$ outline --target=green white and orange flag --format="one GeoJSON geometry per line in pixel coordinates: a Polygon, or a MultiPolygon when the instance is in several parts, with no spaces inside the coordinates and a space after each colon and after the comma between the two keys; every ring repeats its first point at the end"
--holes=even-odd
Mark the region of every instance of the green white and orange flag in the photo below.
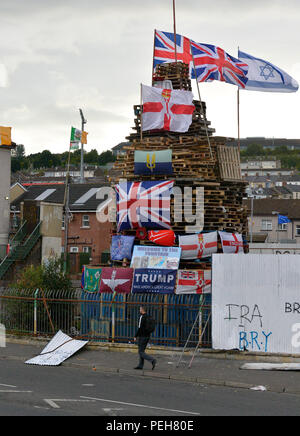
{"type": "Polygon", "coordinates": [[[83,144],[87,144],[87,134],[89,133],[80,130],[74,127],[71,127],[70,147],[71,150],[77,150],[79,147],[79,142],[81,142],[83,144]]]}

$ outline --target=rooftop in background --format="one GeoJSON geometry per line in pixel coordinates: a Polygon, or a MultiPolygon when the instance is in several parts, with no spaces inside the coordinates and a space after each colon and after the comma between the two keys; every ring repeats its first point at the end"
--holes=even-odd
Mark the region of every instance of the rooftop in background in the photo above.
{"type": "MultiPolygon", "coordinates": [[[[273,216],[272,212],[277,211],[282,215],[286,216],[290,219],[300,219],[300,199],[294,199],[296,200],[288,199],[281,199],[265,198],[263,199],[255,199],[253,202],[253,214],[263,216],[273,216]]],[[[251,200],[248,199],[243,201],[246,204],[249,211],[251,210],[251,200]]]]}
{"type": "MultiPolygon", "coordinates": [[[[97,199],[96,195],[100,188],[106,184],[101,183],[97,184],[93,183],[94,184],[70,184],[70,198],[69,205],[71,211],[96,211],[98,207],[104,200],[97,199]]],[[[20,210],[20,203],[27,200],[36,201],[45,201],[51,203],[57,203],[61,204],[64,202],[65,188],[65,184],[47,184],[46,186],[43,184],[33,184],[26,187],[26,191],[19,197],[11,203],[11,206],[15,206],[16,210],[20,210]]]]}
{"type": "MultiPolygon", "coordinates": [[[[264,148],[275,149],[282,146],[288,147],[286,148],[290,150],[295,150],[300,149],[300,139],[275,138],[255,137],[248,137],[246,138],[240,138],[240,146],[241,150],[245,150],[249,145],[255,144],[260,145],[264,148]]],[[[228,145],[238,146],[238,138],[233,141],[228,143],[228,145]]]]}

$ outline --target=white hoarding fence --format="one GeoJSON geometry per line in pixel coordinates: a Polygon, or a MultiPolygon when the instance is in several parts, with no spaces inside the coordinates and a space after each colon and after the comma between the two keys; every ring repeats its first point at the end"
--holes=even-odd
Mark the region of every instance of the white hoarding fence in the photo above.
{"type": "Polygon", "coordinates": [[[213,256],[212,299],[212,336],[213,348],[226,350],[233,349],[246,350],[254,352],[287,353],[300,354],[300,257],[292,255],[281,256],[281,255],[260,254],[232,255],[217,254],[213,256]]]}
{"type": "Polygon", "coordinates": [[[2,348],[6,347],[6,330],[4,325],[2,324],[0,324],[0,348],[2,348]]]}

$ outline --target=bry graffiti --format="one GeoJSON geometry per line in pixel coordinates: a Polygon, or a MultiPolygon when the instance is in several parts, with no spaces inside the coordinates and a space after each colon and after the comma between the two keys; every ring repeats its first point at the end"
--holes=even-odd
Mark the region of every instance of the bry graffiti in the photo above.
{"type": "Polygon", "coordinates": [[[266,352],[268,351],[269,339],[272,334],[272,332],[267,333],[263,331],[261,332],[253,331],[249,332],[241,331],[239,334],[239,349],[243,351],[243,350],[254,351],[261,351],[266,352]]]}

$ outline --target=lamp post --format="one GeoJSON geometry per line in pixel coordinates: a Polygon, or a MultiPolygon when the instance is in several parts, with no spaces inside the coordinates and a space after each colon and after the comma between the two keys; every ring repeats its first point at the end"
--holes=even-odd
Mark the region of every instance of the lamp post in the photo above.
{"type": "MultiPolygon", "coordinates": [[[[80,175],[80,183],[83,184],[84,182],[84,152],[83,143],[81,139],[81,158],[80,175]]],[[[87,122],[87,121],[84,117],[82,109],[79,109],[80,114],[82,122],[82,124],[81,129],[83,133],[84,130],[84,126],[87,122]]]]}
{"type": "Polygon", "coordinates": [[[272,215],[277,215],[277,243],[279,243],[279,228],[278,219],[278,215],[281,213],[277,211],[272,211],[272,215]]]}

